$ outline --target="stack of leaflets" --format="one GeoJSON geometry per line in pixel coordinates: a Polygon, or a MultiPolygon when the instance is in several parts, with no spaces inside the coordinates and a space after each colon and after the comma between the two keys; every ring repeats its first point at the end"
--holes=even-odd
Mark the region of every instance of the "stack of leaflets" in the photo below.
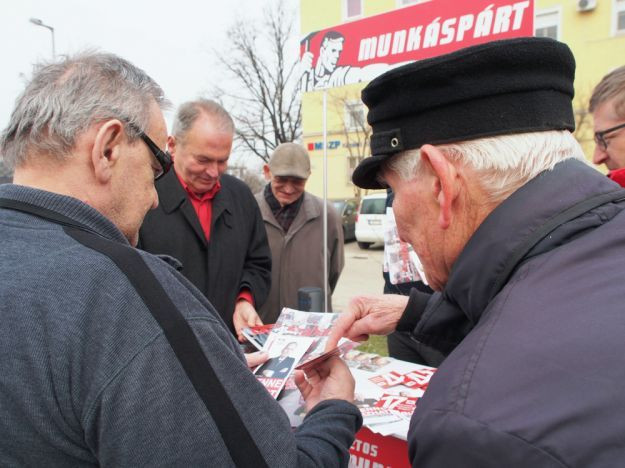
{"type": "MultiPolygon", "coordinates": [[[[272,326],[262,349],[269,354],[269,359],[253,371],[256,376],[274,398],[278,398],[294,369],[299,368],[306,370],[318,365],[326,359],[347,352],[359,344],[348,340],[343,340],[337,349],[324,353],[326,342],[332,326],[339,314],[333,313],[307,312],[284,308],[276,323],[272,326]]],[[[251,338],[257,339],[257,334],[251,338]]]]}
{"type": "MultiPolygon", "coordinates": [[[[424,393],[430,380],[436,369],[387,357],[352,349],[341,355],[349,367],[355,380],[355,403],[359,408],[363,416],[363,425],[373,432],[386,436],[392,436],[406,441],[410,418],[419,399],[424,393]]],[[[288,380],[278,400],[289,417],[291,425],[295,427],[301,424],[306,413],[305,403],[293,382],[288,380]]]]}
{"type": "Polygon", "coordinates": [[[284,308],[275,325],[257,329],[257,335],[265,333],[270,329],[263,350],[269,353],[269,360],[254,371],[258,379],[278,401],[287,414],[293,427],[300,425],[306,413],[306,405],[292,378],[292,372],[296,369],[310,369],[334,355],[340,355],[349,367],[355,380],[355,403],[361,410],[365,426],[373,432],[406,440],[410,417],[436,369],[357,350],[358,343],[343,339],[334,350],[323,353],[332,325],[340,314],[307,312],[284,308]]]}

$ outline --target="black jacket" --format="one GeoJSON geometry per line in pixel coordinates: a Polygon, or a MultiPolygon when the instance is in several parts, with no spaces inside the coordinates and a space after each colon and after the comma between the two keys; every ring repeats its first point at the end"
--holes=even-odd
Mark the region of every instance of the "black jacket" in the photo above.
{"type": "Polygon", "coordinates": [[[408,438],[412,465],[427,467],[604,467],[625,465],[625,368],[622,357],[625,353],[625,290],[622,279],[625,261],[625,192],[598,172],[577,161],[566,161],[525,184],[492,212],[472,236],[454,264],[444,291],[436,295],[420,317],[415,333],[417,339],[452,349],[437,371],[413,415],[408,438]],[[604,194],[616,194],[621,199],[603,204],[559,223],[557,215],[604,194]],[[556,227],[534,242],[532,234],[553,221],[556,227]],[[513,265],[510,275],[504,273],[506,265],[513,265]]]}
{"type": "Polygon", "coordinates": [[[232,317],[237,297],[242,288],[250,288],[257,309],[263,304],[270,290],[271,255],[262,218],[257,203],[248,187],[240,180],[225,174],[221,176],[221,189],[213,200],[210,239],[208,245],[194,209],[173,169],[156,183],[159,199],[159,207],[147,214],[140,231],[139,247],[154,254],[169,255],[182,262],[182,272],[209,300],[229,327],[233,329],[232,317]]]}

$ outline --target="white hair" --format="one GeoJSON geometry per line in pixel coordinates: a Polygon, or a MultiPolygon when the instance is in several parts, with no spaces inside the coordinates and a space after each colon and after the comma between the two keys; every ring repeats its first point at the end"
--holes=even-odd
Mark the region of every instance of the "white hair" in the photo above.
{"type": "Polygon", "coordinates": [[[73,149],[78,136],[96,122],[116,118],[131,125],[124,126],[130,142],[139,138],[139,131],[146,128],[149,122],[151,102],[155,102],[164,109],[168,104],[159,85],[143,71],[124,59],[112,54],[89,51],[65,57],[61,61],[37,65],[32,78],[18,99],[7,127],[0,136],[0,153],[9,167],[15,167],[25,162],[30,153],[50,155],[61,160],[73,149]]]}
{"type": "MultiPolygon", "coordinates": [[[[585,161],[582,148],[569,131],[551,131],[504,135],[435,146],[440,150],[452,161],[459,163],[473,172],[476,176],[481,187],[488,194],[489,202],[500,202],[527,182],[545,170],[552,170],[557,163],[570,158],[585,161]]],[[[404,180],[410,180],[418,174],[421,168],[420,149],[403,151],[385,163],[382,173],[390,169],[404,180]]]]}

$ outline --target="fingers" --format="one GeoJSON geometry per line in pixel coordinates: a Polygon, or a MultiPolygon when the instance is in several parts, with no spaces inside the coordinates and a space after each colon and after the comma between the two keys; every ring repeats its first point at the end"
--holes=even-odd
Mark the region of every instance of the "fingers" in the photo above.
{"type": "Polygon", "coordinates": [[[313,388],[308,382],[305,377],[304,371],[300,370],[295,370],[293,375],[294,377],[294,381],[300,392],[305,400],[308,398],[313,388]]]}
{"type": "Polygon", "coordinates": [[[262,352],[258,351],[253,353],[245,353],[245,357],[249,368],[254,368],[262,364],[267,361],[269,356],[266,352],[262,352]]]}
{"type": "Polygon", "coordinates": [[[325,351],[333,350],[337,346],[339,341],[342,337],[350,335],[349,331],[352,326],[356,320],[355,314],[351,311],[347,311],[342,313],[336,321],[332,328],[331,332],[326,343],[325,351]]]}

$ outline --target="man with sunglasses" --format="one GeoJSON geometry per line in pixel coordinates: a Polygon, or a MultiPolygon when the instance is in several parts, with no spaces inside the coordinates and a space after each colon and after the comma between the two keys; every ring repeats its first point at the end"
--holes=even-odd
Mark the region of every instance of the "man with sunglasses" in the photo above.
{"type": "Polygon", "coordinates": [[[140,232],[140,248],[152,253],[169,255],[182,263],[180,272],[203,293],[220,314],[225,323],[242,339],[241,330],[246,327],[263,324],[255,310],[263,305],[269,291],[271,270],[271,256],[261,216],[251,191],[243,182],[225,173],[232,147],[235,128],[231,117],[221,105],[212,100],[201,99],[181,104],[176,114],[171,135],[168,139],[168,146],[174,160],[173,170],[156,184],[160,203],[158,208],[148,213],[140,232]]]}
{"type": "Polygon", "coordinates": [[[607,74],[595,88],[590,100],[589,109],[593,116],[595,134],[594,132],[595,147],[593,162],[598,165],[605,164],[609,171],[608,176],[620,185],[625,187],[625,65],[607,74]]]}
{"type": "Polygon", "coordinates": [[[358,409],[352,405],[354,382],[345,364],[337,358],[307,376],[298,373],[294,376],[310,410],[302,426],[293,432],[282,409],[250,372],[238,344],[213,307],[197,289],[163,259],[134,248],[145,213],[159,204],[153,180],[165,174],[172,163],[164,150],[168,134],[161,109],[167,104],[161,89],[145,72],[115,55],[99,53],[84,53],[39,67],[17,102],[7,128],[0,134],[0,155],[14,170],[14,183],[0,186],[0,409],[0,466],[90,467],[95,466],[347,466],[348,450],[362,421],[358,409]]]}

